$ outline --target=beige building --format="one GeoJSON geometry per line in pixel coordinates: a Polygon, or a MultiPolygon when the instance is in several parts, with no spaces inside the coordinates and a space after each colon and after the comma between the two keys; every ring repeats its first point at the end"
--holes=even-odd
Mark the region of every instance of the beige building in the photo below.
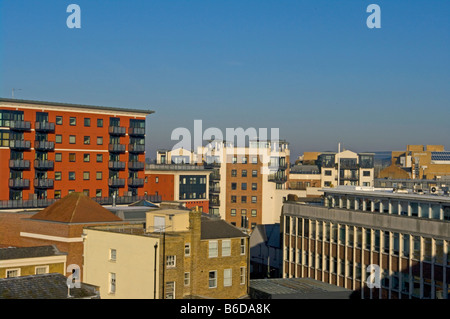
{"type": "Polygon", "coordinates": [[[221,219],[207,217],[196,210],[174,209],[162,209],[148,212],[145,224],[128,225],[112,227],[94,227],[85,229],[84,238],[84,266],[85,282],[99,286],[102,299],[170,299],[193,298],[215,298],[232,299],[246,297],[248,293],[249,269],[248,236],[235,227],[221,219]]]}

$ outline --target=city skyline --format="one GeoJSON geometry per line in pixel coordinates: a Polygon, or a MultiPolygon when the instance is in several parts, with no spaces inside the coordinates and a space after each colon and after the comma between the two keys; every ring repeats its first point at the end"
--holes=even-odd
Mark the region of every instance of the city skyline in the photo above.
{"type": "Polygon", "coordinates": [[[204,127],[231,128],[280,128],[280,137],[290,143],[292,159],[306,151],[336,151],[339,141],[344,148],[357,152],[402,150],[409,144],[439,144],[449,149],[448,101],[450,96],[449,30],[450,4],[439,1],[411,1],[407,4],[376,0],[381,9],[381,29],[369,29],[366,25],[368,1],[343,1],[331,7],[327,1],[288,1],[281,4],[274,1],[210,2],[200,1],[142,2],[76,1],[81,9],[81,29],[69,29],[66,25],[68,2],[57,3],[49,1],[30,3],[26,1],[1,2],[1,57],[0,96],[10,98],[15,88],[15,98],[20,99],[148,109],[157,111],[148,121],[148,157],[153,157],[157,148],[172,148],[178,141],[171,141],[171,132],[178,127],[192,128],[195,119],[203,119],[204,127]]]}

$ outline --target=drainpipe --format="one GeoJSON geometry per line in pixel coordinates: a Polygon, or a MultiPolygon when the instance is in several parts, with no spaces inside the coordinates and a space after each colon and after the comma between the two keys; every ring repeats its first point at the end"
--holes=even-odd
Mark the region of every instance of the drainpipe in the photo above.
{"type": "Polygon", "coordinates": [[[155,251],[154,253],[154,257],[155,261],[154,262],[154,299],[156,299],[157,281],[157,254],[158,242],[156,242],[154,246],[155,251]]]}

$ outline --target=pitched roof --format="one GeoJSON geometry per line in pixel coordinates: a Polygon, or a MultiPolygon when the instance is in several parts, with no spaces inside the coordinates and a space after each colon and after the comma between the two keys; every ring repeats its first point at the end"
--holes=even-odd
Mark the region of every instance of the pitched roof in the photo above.
{"type": "Polygon", "coordinates": [[[82,193],[73,192],[29,218],[31,219],[70,223],[108,222],[123,221],[120,218],[105,208],[82,193]]]}
{"type": "Polygon", "coordinates": [[[226,238],[245,237],[249,236],[236,227],[221,219],[212,218],[201,216],[201,239],[211,239],[226,238]]]}
{"type": "Polygon", "coordinates": [[[67,279],[64,275],[57,273],[34,275],[0,279],[0,299],[66,299],[71,298],[75,299],[84,298],[91,298],[96,299],[100,298],[99,295],[98,287],[82,283],[80,288],[71,288],[69,292],[67,284],[67,279]],[[68,296],[68,292],[70,293],[70,297],[68,296]]]}
{"type": "Polygon", "coordinates": [[[61,252],[53,245],[49,245],[45,246],[23,247],[14,247],[0,248],[0,260],[20,259],[25,258],[32,258],[53,256],[60,255],[65,255],[66,253],[61,252]]]}

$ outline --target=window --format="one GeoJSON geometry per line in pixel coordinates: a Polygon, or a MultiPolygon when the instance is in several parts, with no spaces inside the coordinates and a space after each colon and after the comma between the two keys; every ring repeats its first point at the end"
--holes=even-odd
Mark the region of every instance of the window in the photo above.
{"type": "Polygon", "coordinates": [[[252,177],[257,177],[257,170],[252,170],[252,177]]]}
{"type": "Polygon", "coordinates": [[[247,203],[247,196],[241,196],[241,203],[247,203]]]}
{"type": "Polygon", "coordinates": [[[240,267],[240,284],[245,284],[246,282],[246,267],[240,267]]]}
{"type": "Polygon", "coordinates": [[[251,199],[252,204],[253,203],[257,203],[257,196],[252,196],[251,199]]]}
{"type": "Polygon", "coordinates": [[[98,171],[97,173],[96,171],[96,180],[101,180],[102,178],[102,171],[98,171]]]}
{"type": "Polygon", "coordinates": [[[84,195],[88,197],[89,197],[89,189],[84,189],[83,192],[84,195]]]}
{"type": "Polygon", "coordinates": [[[41,274],[45,274],[49,273],[49,266],[39,266],[35,267],[35,274],[37,275],[41,274]]]}
{"type": "Polygon", "coordinates": [[[241,186],[241,190],[247,190],[247,183],[242,183],[241,186]]]}
{"type": "Polygon", "coordinates": [[[251,212],[251,216],[253,217],[257,217],[257,210],[256,209],[252,209],[251,212]]]}
{"type": "Polygon", "coordinates": [[[237,183],[231,183],[231,188],[232,190],[236,190],[237,188],[237,183]]]}
{"type": "Polygon", "coordinates": [[[222,257],[229,256],[231,255],[231,241],[229,240],[222,240],[222,257]]]}
{"type": "Polygon", "coordinates": [[[76,160],[76,154],[74,153],[69,153],[69,162],[75,162],[76,160]]]}
{"type": "Polygon", "coordinates": [[[16,277],[20,276],[20,269],[18,268],[16,269],[7,269],[6,272],[6,278],[9,278],[16,277]]]}
{"type": "Polygon", "coordinates": [[[109,273],[109,294],[114,294],[116,291],[116,274],[114,273],[109,273]]]}
{"type": "Polygon", "coordinates": [[[371,175],[371,171],[369,170],[364,170],[363,172],[363,176],[366,177],[370,177],[371,175]]]}
{"type": "Polygon", "coordinates": [[[190,243],[186,243],[185,246],[184,250],[185,252],[185,256],[190,256],[190,243]]]}
{"type": "Polygon", "coordinates": [[[224,287],[227,287],[232,285],[232,270],[231,268],[229,269],[224,269],[224,287]]]}
{"type": "Polygon", "coordinates": [[[247,161],[247,157],[243,156],[245,157],[242,157],[242,164],[247,164],[248,160],[247,161]]]}
{"type": "Polygon", "coordinates": [[[91,119],[89,118],[84,118],[84,126],[86,127],[90,127],[91,125],[91,119]]]}
{"type": "Polygon", "coordinates": [[[89,180],[90,178],[90,173],[88,171],[84,171],[86,172],[83,172],[83,180],[89,180]]]}
{"type": "Polygon", "coordinates": [[[167,282],[166,284],[165,295],[165,299],[175,299],[175,282],[173,281],[171,282],[167,282]]]}
{"type": "Polygon", "coordinates": [[[231,216],[236,216],[236,209],[231,209],[231,216]]]}
{"type": "Polygon", "coordinates": [[[62,143],[62,135],[56,135],[55,138],[55,143],[58,144],[62,143]]]}
{"type": "Polygon", "coordinates": [[[62,172],[60,171],[56,171],[55,174],[55,180],[61,180],[62,178],[62,172]]]}
{"type": "Polygon", "coordinates": [[[241,173],[241,177],[247,177],[247,170],[242,170],[241,173]]]}
{"type": "Polygon", "coordinates": [[[97,145],[103,145],[103,137],[99,136],[98,138],[97,136],[97,145]]]}
{"type": "Polygon", "coordinates": [[[209,271],[209,288],[216,288],[217,286],[217,271],[209,271]]]}
{"type": "Polygon", "coordinates": [[[240,243],[240,254],[243,255],[246,253],[246,247],[245,238],[241,238],[240,243]]]}
{"type": "Polygon", "coordinates": [[[97,127],[103,127],[103,119],[97,119],[97,127]]]}
{"type": "Polygon", "coordinates": [[[76,124],[76,118],[74,117],[70,117],[69,123],[71,126],[75,126],[76,124]]]}
{"type": "Polygon", "coordinates": [[[69,171],[69,180],[75,180],[75,172],[71,171],[70,173],[69,171]]]}
{"type": "Polygon", "coordinates": [[[54,193],[54,198],[56,199],[60,199],[61,197],[61,190],[55,190],[54,193]]]}
{"type": "Polygon", "coordinates": [[[257,190],[257,183],[252,183],[252,190],[257,190]]]}
{"type": "Polygon", "coordinates": [[[236,203],[236,196],[232,195],[231,198],[231,203],[236,203]]]}
{"type": "Polygon", "coordinates": [[[86,145],[90,145],[90,136],[84,136],[84,144],[86,145]]]}
{"type": "Polygon", "coordinates": [[[90,162],[90,154],[83,154],[83,161],[86,162],[90,162]]]}
{"type": "Polygon", "coordinates": [[[97,189],[96,192],[96,197],[102,197],[102,190],[101,189],[97,189]]]}
{"type": "Polygon", "coordinates": [[[253,156],[252,159],[252,164],[257,164],[258,163],[258,159],[257,156],[253,156]]]}
{"type": "Polygon", "coordinates": [[[96,157],[96,161],[98,162],[102,162],[103,160],[103,154],[97,154],[96,157]]]}
{"type": "Polygon", "coordinates": [[[185,272],[184,275],[184,286],[189,286],[190,284],[190,272],[185,272]]]}
{"type": "Polygon", "coordinates": [[[55,121],[56,125],[62,125],[63,123],[63,117],[61,116],[56,116],[56,117],[55,121]]]}
{"type": "Polygon", "coordinates": [[[155,177],[155,183],[159,183],[159,177],[155,177]]]}
{"type": "Polygon", "coordinates": [[[324,173],[325,176],[332,176],[332,171],[330,170],[325,170],[324,173]]]}
{"type": "Polygon", "coordinates": [[[217,257],[218,255],[218,242],[216,241],[209,241],[209,258],[217,257]]]}
{"type": "Polygon", "coordinates": [[[116,249],[110,249],[110,256],[109,260],[112,261],[116,261],[116,249]]]}
{"type": "Polygon", "coordinates": [[[237,175],[237,170],[233,169],[231,172],[231,176],[234,177],[238,176],[237,175]]]}
{"type": "Polygon", "coordinates": [[[55,153],[55,161],[57,162],[61,162],[62,160],[62,154],[60,153],[55,153]]]}
{"type": "Polygon", "coordinates": [[[168,268],[172,268],[176,267],[176,256],[174,255],[169,255],[171,256],[166,256],[166,267],[168,268]]]}
{"type": "Polygon", "coordinates": [[[232,164],[236,164],[237,162],[237,158],[235,155],[232,159],[232,164]]]}
{"type": "Polygon", "coordinates": [[[74,135],[70,135],[69,138],[69,143],[71,144],[75,144],[76,142],[76,136],[74,135]]]}

